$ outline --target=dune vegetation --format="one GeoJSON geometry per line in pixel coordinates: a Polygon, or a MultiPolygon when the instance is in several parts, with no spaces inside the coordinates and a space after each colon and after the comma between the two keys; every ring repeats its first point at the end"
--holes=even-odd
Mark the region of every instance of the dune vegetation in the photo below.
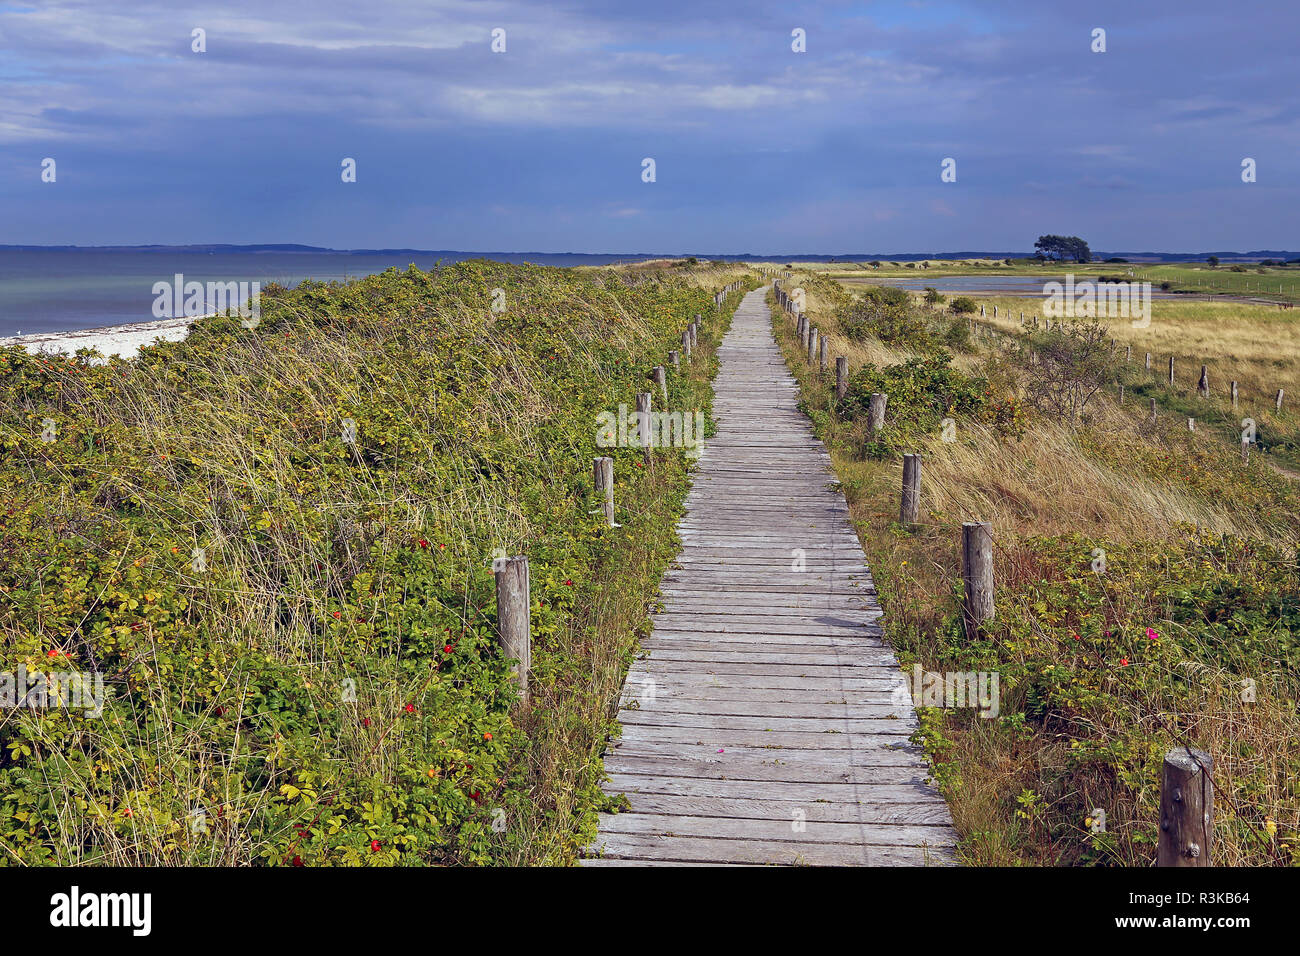
{"type": "Polygon", "coordinates": [[[937,783],[948,798],[967,862],[986,865],[1149,865],[1157,842],[1160,767],[1166,750],[1185,743],[1212,754],[1216,809],[1216,865],[1300,864],[1300,486],[1281,467],[1297,422],[1293,410],[1271,413],[1271,391],[1293,374],[1300,352],[1289,313],[1247,306],[1156,301],[1154,323],[1143,331],[1080,320],[1049,332],[1025,330],[1006,313],[1026,300],[984,300],[986,316],[954,313],[951,302],[880,289],[850,292],[824,275],[796,272],[785,284],[805,289],[809,319],[851,365],[847,395],[837,402],[834,378],[807,361],[790,316],[773,303],[774,323],[810,416],[831,452],[882,599],[886,631],[904,664],[939,673],[993,671],[1000,675],[1001,711],[990,720],[973,710],[921,708],[922,732],[937,783]],[[969,639],[961,621],[961,523],[992,522],[997,616],[969,639]],[[901,454],[904,450],[923,454],[921,521],[911,527],[900,523],[901,454]],[[1224,391],[1231,376],[1242,381],[1242,401],[1258,418],[1260,444],[1244,463],[1224,391]],[[1174,388],[1142,372],[1141,352],[1177,350],[1174,388]],[[884,431],[868,433],[867,396],[889,394],[884,431]],[[1201,363],[1211,365],[1211,399],[1195,397],[1201,363]],[[1138,357],[1137,367],[1123,360],[1128,342],[1138,357]],[[1059,402],[1063,393],[1083,397],[1081,406],[1059,402]],[[1210,422],[1189,432],[1187,416],[1210,422]]]}
{"type": "Polygon", "coordinates": [[[104,677],[104,709],[97,716],[57,704],[0,710],[0,862],[14,864],[398,865],[572,862],[591,835],[602,797],[600,751],[613,726],[614,701],[674,542],[690,461],[679,449],[660,450],[649,469],[636,448],[597,449],[597,414],[632,402],[695,313],[705,316],[696,355],[668,376],[669,407],[708,412],[714,349],[738,296],[717,312],[711,293],[744,273],[739,267],[661,264],[626,269],[562,270],[475,261],[426,272],[394,270],[355,282],[266,289],[255,329],[231,315],[198,321],[185,342],[155,345],[131,361],[29,355],[18,347],[0,351],[0,671],[94,672],[104,677]],[[497,641],[493,557],[530,556],[533,639],[531,705],[524,709],[497,641]],[[592,491],[592,457],[614,456],[618,528],[606,527],[592,491]]]}

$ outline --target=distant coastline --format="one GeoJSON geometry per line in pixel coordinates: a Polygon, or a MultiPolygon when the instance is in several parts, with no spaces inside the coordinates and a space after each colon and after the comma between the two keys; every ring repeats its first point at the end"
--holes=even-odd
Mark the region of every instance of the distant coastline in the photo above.
{"type": "MultiPolygon", "coordinates": [[[[267,244],[159,244],[121,245],[44,245],[0,244],[0,251],[103,253],[261,254],[355,256],[395,256],[408,255],[444,257],[457,261],[478,258],[509,263],[557,264],[555,260],[592,260],[592,264],[609,264],[650,260],[694,258],[706,260],[778,262],[856,262],[876,260],[897,261],[990,258],[1033,258],[1033,250],[973,250],[942,252],[877,252],[823,253],[793,252],[776,254],[697,252],[662,252],[654,253],[520,252],[417,249],[409,247],[341,249],[293,243],[267,244]]],[[[1092,257],[1098,262],[1113,256],[1140,262],[1171,262],[1202,261],[1213,255],[1223,262],[1300,258],[1300,250],[1260,250],[1246,251],[1222,250],[1198,252],[1098,251],[1092,257]]]]}

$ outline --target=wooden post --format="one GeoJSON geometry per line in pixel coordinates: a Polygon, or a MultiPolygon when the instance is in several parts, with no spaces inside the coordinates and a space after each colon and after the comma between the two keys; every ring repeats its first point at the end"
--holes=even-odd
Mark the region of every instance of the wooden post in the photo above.
{"type": "Polygon", "coordinates": [[[1230,386],[1231,400],[1231,404],[1234,411],[1238,408],[1238,381],[1232,381],[1230,386]]]}
{"type": "Polygon", "coordinates": [[[962,542],[965,627],[968,639],[975,638],[981,625],[995,617],[991,523],[975,521],[962,523],[962,542]]]}
{"type": "Polygon", "coordinates": [[[842,401],[845,397],[847,393],[848,383],[848,359],[844,356],[836,356],[836,397],[837,401],[842,401]]]}
{"type": "Polygon", "coordinates": [[[1149,373],[1151,370],[1151,353],[1147,352],[1145,355],[1145,370],[1149,373]]]}
{"type": "Polygon", "coordinates": [[[883,430],[888,396],[883,393],[871,393],[869,397],[868,419],[870,432],[873,436],[883,430]]]}
{"type": "Polygon", "coordinates": [[[1198,393],[1202,398],[1209,398],[1209,393],[1208,369],[1206,365],[1203,365],[1197,387],[1198,393]]]}
{"type": "Polygon", "coordinates": [[[828,356],[828,346],[826,336],[820,336],[819,349],[819,375],[824,375],[826,368],[828,356]]]}
{"type": "Polygon", "coordinates": [[[517,662],[512,669],[520,690],[521,702],[526,708],[529,700],[529,672],[531,664],[530,588],[528,558],[523,555],[496,560],[494,569],[498,614],[499,640],[504,656],[517,662]]]}
{"type": "Polygon", "coordinates": [[[1241,454],[1243,463],[1249,463],[1250,445],[1250,440],[1244,437],[1243,436],[1241,444],[1241,454]]]}
{"type": "Polygon", "coordinates": [[[1124,401],[1125,386],[1121,383],[1119,386],[1119,403],[1122,405],[1124,401]]]}
{"type": "Polygon", "coordinates": [[[1180,746],[1169,751],[1164,757],[1160,796],[1160,817],[1157,867],[1207,867],[1211,865],[1213,845],[1213,784],[1211,778],[1213,759],[1208,753],[1180,746]]]}
{"type": "Polygon", "coordinates": [[[1172,386],[1174,383],[1174,358],[1171,354],[1168,361],[1168,383],[1172,386]]]}
{"type": "Polygon", "coordinates": [[[692,352],[690,331],[689,327],[682,332],[682,351],[688,360],[691,356],[692,352]]]}
{"type": "Polygon", "coordinates": [[[697,347],[698,343],[697,334],[698,336],[698,325],[694,322],[688,326],[691,347],[693,351],[697,347]]]}
{"type": "Polygon", "coordinates": [[[901,499],[900,520],[903,525],[913,525],[919,521],[921,472],[922,456],[918,454],[905,454],[903,461],[902,495],[901,499]]]}
{"type": "Polygon", "coordinates": [[[1132,346],[1129,344],[1126,348],[1126,363],[1131,363],[1132,350],[1132,346]]]}
{"type": "Polygon", "coordinates": [[[652,464],[652,448],[651,393],[638,393],[636,399],[638,441],[643,449],[643,455],[647,468],[652,464]]]}
{"type": "Polygon", "coordinates": [[[593,460],[593,475],[594,487],[598,495],[602,496],[602,508],[604,512],[609,526],[615,527],[613,457],[598,457],[593,460]]]}
{"type": "Polygon", "coordinates": [[[810,364],[815,361],[818,347],[820,333],[816,327],[812,327],[810,331],[808,344],[807,355],[810,364]]]}
{"type": "Polygon", "coordinates": [[[1195,419],[1190,417],[1187,420],[1189,433],[1195,431],[1195,419]]]}
{"type": "Polygon", "coordinates": [[[673,350],[668,353],[668,360],[674,369],[680,369],[680,354],[678,350],[673,350]]]}
{"type": "Polygon", "coordinates": [[[664,366],[656,366],[653,371],[653,379],[659,385],[665,409],[668,403],[668,391],[666,370],[664,366]]]}
{"type": "Polygon", "coordinates": [[[1284,399],[1284,389],[1279,388],[1276,393],[1275,406],[1276,413],[1281,413],[1284,399]]]}
{"type": "Polygon", "coordinates": [[[1151,398],[1150,401],[1151,419],[1153,423],[1157,420],[1157,402],[1155,398],[1151,398]]]}

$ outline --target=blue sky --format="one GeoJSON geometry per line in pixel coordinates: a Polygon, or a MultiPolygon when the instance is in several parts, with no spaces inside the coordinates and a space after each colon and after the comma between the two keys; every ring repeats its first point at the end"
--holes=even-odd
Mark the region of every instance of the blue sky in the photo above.
{"type": "Polygon", "coordinates": [[[927,252],[1030,249],[1039,233],[1079,234],[1103,251],[1300,249],[1295,226],[1300,197],[1299,5],[1285,3],[1148,0],[1075,4],[997,0],[824,3],[701,0],[640,3],[372,0],[229,0],[208,4],[180,0],[0,2],[0,243],[78,244],[297,242],[327,246],[566,252],[927,252]],[[357,160],[357,182],[341,182],[342,158],[357,160]],[[940,182],[941,161],[956,159],[957,182],[940,182]],[[1093,28],[1106,29],[1106,53],[1091,52],[1093,28]],[[56,159],[57,182],[40,181],[45,157],[56,159]],[[191,52],[193,29],[206,29],[206,53],[191,52]],[[506,53],[492,53],[492,29],[506,30],[506,53]],[[807,53],[791,51],[793,29],[806,30],[807,53]],[[1241,182],[1245,157],[1257,161],[1257,182],[1241,182]],[[644,157],[656,159],[656,182],[641,181],[644,157]]]}

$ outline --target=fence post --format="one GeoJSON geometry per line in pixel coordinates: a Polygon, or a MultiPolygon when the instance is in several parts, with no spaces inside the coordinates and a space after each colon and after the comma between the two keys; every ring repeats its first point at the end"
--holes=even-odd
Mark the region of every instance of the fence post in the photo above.
{"type": "Polygon", "coordinates": [[[680,369],[680,353],[676,350],[668,352],[668,360],[674,369],[680,369]]]}
{"type": "Polygon", "coordinates": [[[650,467],[652,463],[652,454],[651,393],[638,393],[636,399],[638,441],[641,445],[646,466],[650,467]]]}
{"type": "Polygon", "coordinates": [[[689,327],[682,332],[682,351],[689,361],[692,352],[690,331],[689,327]]]}
{"type": "Polygon", "coordinates": [[[847,393],[848,383],[848,360],[846,356],[836,356],[836,397],[837,401],[842,401],[845,397],[847,393]]]}
{"type": "Polygon", "coordinates": [[[526,707],[529,701],[529,672],[531,664],[530,621],[530,588],[528,558],[524,556],[502,558],[495,562],[494,573],[498,611],[499,639],[504,656],[516,661],[513,671],[520,690],[521,702],[526,707]]]}
{"type": "Polygon", "coordinates": [[[1124,401],[1125,387],[1122,383],[1119,386],[1119,403],[1122,405],[1124,401]]]}
{"type": "Polygon", "coordinates": [[[1132,353],[1132,346],[1128,345],[1126,348],[1126,364],[1131,363],[1132,353]]]}
{"type": "Polygon", "coordinates": [[[1208,370],[1206,365],[1202,365],[1201,372],[1197,387],[1198,393],[1202,398],[1209,398],[1208,370]]]}
{"type": "Polygon", "coordinates": [[[1207,753],[1185,747],[1177,747],[1167,752],[1163,762],[1160,798],[1160,819],[1157,867],[1210,867],[1213,844],[1213,785],[1210,775],[1213,768],[1213,758],[1207,753]]]}
{"type": "Polygon", "coordinates": [[[1145,370],[1149,373],[1151,370],[1151,353],[1146,351],[1145,356],[1145,370]]]}
{"type": "Polygon", "coordinates": [[[1231,404],[1234,411],[1238,408],[1238,381],[1232,381],[1230,389],[1231,395],[1231,404]]]}
{"type": "Polygon", "coordinates": [[[919,521],[919,509],[922,455],[909,453],[904,455],[900,520],[903,525],[913,525],[919,521]]]}
{"type": "Polygon", "coordinates": [[[870,432],[874,435],[883,430],[888,395],[883,393],[871,393],[869,398],[868,419],[870,432]]]}
{"type": "Polygon", "coordinates": [[[1189,433],[1195,431],[1195,419],[1190,417],[1187,420],[1189,433]]]}
{"type": "Polygon", "coordinates": [[[995,617],[991,522],[963,522],[962,535],[964,610],[967,638],[974,639],[981,625],[995,617]]]}
{"type": "Polygon", "coordinates": [[[593,460],[593,472],[594,486],[597,493],[602,499],[602,507],[608,524],[611,528],[615,526],[613,457],[598,457],[593,460]]]}
{"type": "Polygon", "coordinates": [[[1275,405],[1275,409],[1278,414],[1282,411],[1284,396],[1284,389],[1279,388],[1276,394],[1275,405]]]}
{"type": "Polygon", "coordinates": [[[828,348],[826,336],[820,336],[819,347],[819,375],[824,375],[826,369],[828,354],[828,348]]]}
{"type": "Polygon", "coordinates": [[[698,345],[698,325],[693,321],[688,327],[691,347],[693,351],[698,345]]]}
{"type": "Polygon", "coordinates": [[[668,403],[668,391],[666,370],[664,366],[656,366],[653,370],[653,379],[659,385],[665,409],[668,403]]]}
{"type": "Polygon", "coordinates": [[[818,346],[819,332],[816,327],[812,327],[809,334],[808,341],[807,356],[809,363],[812,363],[815,359],[818,346]]]}
{"type": "Polygon", "coordinates": [[[1153,423],[1157,420],[1157,402],[1155,398],[1150,399],[1151,419],[1153,423]]]}

